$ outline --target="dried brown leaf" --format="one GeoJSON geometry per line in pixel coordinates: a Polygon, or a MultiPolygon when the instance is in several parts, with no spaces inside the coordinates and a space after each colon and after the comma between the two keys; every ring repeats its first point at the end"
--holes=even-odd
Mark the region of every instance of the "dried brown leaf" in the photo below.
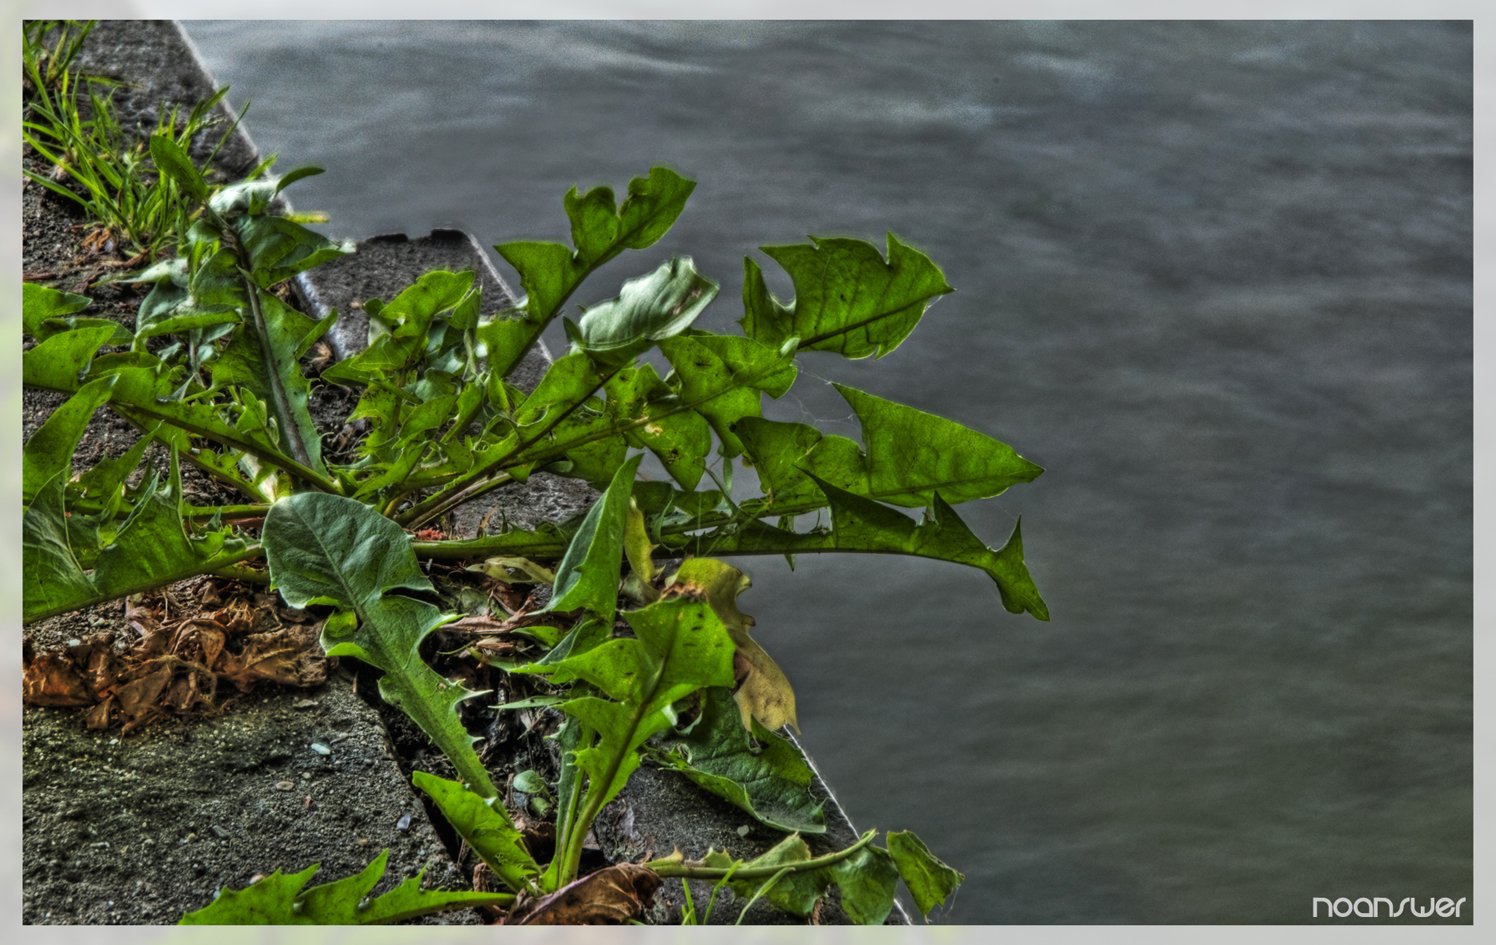
{"type": "Polygon", "coordinates": [[[133,720],[151,712],[172,678],[172,666],[164,663],[148,667],[145,672],[119,686],[114,695],[122,711],[133,720]]]}
{"type": "Polygon", "coordinates": [[[547,896],[517,903],[506,920],[506,924],[555,925],[581,925],[622,924],[640,917],[660,884],[660,877],[653,871],[639,864],[621,863],[592,873],[547,896]]]}
{"type": "Polygon", "coordinates": [[[96,700],[96,695],[87,685],[69,658],[58,653],[43,653],[32,660],[23,670],[23,702],[31,705],[61,707],[79,707],[93,704],[96,700]]]}

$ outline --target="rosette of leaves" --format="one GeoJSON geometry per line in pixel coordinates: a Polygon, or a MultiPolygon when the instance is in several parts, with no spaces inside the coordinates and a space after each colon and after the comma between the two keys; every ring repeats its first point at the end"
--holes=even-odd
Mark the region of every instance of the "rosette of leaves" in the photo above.
{"type": "Polygon", "coordinates": [[[23,382],[68,396],[26,445],[23,458],[24,616],[29,621],[202,573],[240,573],[264,560],[288,602],[333,607],[323,645],[383,670],[382,688],[452,759],[465,785],[493,812],[494,790],[456,716],[456,704],[474,695],[436,676],[414,655],[421,638],[453,616],[432,603],[418,560],[557,562],[549,610],[575,627],[527,670],[563,688],[565,767],[556,792],[562,827],[556,860],[543,868],[506,832],[496,870],[513,889],[554,892],[574,877],[585,827],[649,751],[769,823],[813,831],[815,805],[744,793],[735,755],[761,753],[775,729],[795,721],[789,679],[756,642],[736,601],[747,580],[732,568],[690,560],[696,554],[898,553],[966,564],[990,575],[1007,610],[1047,620],[1048,611],[1027,570],[1019,529],[993,548],[967,528],[954,508],[1032,480],[1043,470],[989,435],[850,387],[837,387],[859,421],[858,439],[764,418],[764,402],[790,392],[801,356],[886,357],[950,287],[931,259],[890,233],[885,248],[845,237],[763,249],[795,287],[789,300],[772,295],[756,262],[746,262],[741,334],[719,334],[696,327],[720,288],[686,257],[670,258],[622,284],[616,295],[567,312],[568,303],[599,266],[654,245],[677,218],[695,184],[664,167],[632,181],[620,202],[606,186],[565,195],[572,243],[517,241],[495,247],[518,272],[526,297],[512,310],[488,312],[471,272],[430,272],[388,301],[369,300],[369,345],[320,375],[358,393],[353,418],[373,421],[344,461],[329,460],[308,407],[312,368],[305,357],[336,317],[313,320],[288,302],[285,281],[346,251],[286,214],[280,191],[315,168],[212,187],[169,136],[152,138],[152,160],[198,208],[180,253],[136,277],[151,286],[132,328],[88,317],[86,299],[35,286],[26,288],[23,382]],[[408,533],[539,470],[580,478],[605,491],[579,521],[466,539],[411,542],[408,533]],[[724,732],[721,698],[736,682],[737,743],[668,743],[676,704],[688,696],[711,701],[715,731],[724,732]],[[110,408],[142,431],[127,455],[78,471],[71,458],[91,416],[110,408]],[[532,389],[520,389],[510,376],[554,319],[565,318],[572,350],[549,365],[532,389]],[[181,491],[179,466],[186,461],[245,496],[240,507],[197,507],[181,491]],[[727,489],[735,464],[755,467],[761,494],[742,496],[727,489]],[[642,453],[657,457],[669,480],[636,482],[642,453]],[[620,593],[641,606],[622,614],[632,636],[612,637],[620,593]],[[167,463],[134,477],[152,443],[165,447],[167,463]],[[261,534],[224,524],[236,516],[264,516],[261,534]],[[688,557],[667,573],[660,561],[688,557]]]}

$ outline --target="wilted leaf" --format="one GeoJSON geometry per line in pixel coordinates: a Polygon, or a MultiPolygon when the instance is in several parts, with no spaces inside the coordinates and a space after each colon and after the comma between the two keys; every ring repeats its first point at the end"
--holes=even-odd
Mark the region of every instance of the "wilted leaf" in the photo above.
{"type": "Polygon", "coordinates": [[[22,682],[23,704],[56,707],[79,707],[92,705],[97,701],[97,697],[87,684],[72,660],[62,653],[42,653],[26,663],[23,669],[22,682]]]}
{"type": "Polygon", "coordinates": [[[466,570],[481,573],[496,581],[512,585],[519,585],[541,583],[552,584],[555,580],[555,573],[527,558],[498,556],[485,559],[481,564],[468,566],[466,570]]]}
{"type": "Polygon", "coordinates": [[[660,592],[653,584],[657,570],[653,557],[653,551],[657,546],[651,542],[644,516],[637,503],[631,499],[625,526],[625,555],[631,572],[624,581],[623,592],[643,605],[659,600],[660,592]]]}
{"type": "Polygon", "coordinates": [[[742,728],[750,731],[753,718],[771,732],[787,725],[798,731],[794,692],[787,677],[776,663],[748,633],[755,620],[738,609],[737,597],[752,584],[746,574],[714,558],[688,558],[674,574],[665,594],[682,593],[706,599],[731,634],[736,650],[735,661],[746,674],[734,695],[741,713],[742,728]]]}
{"type": "Polygon", "coordinates": [[[161,623],[154,607],[144,604],[127,609],[128,624],[139,636],[130,649],[116,650],[110,633],[100,633],[63,650],[41,653],[28,661],[23,676],[23,702],[38,705],[94,706],[86,721],[90,729],[103,729],[118,719],[129,732],[170,711],[180,713],[214,706],[219,682],[227,680],[244,692],[261,683],[305,687],[322,685],[326,678],[326,662],[316,644],[316,626],[297,624],[256,629],[256,619],[268,621],[263,608],[253,609],[240,598],[215,611],[204,610],[170,624],[161,623]]]}

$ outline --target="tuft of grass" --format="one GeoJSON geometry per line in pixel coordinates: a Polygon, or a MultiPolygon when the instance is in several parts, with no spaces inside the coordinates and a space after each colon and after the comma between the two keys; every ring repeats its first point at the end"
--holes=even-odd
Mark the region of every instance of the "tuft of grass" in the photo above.
{"type": "MultiPolygon", "coordinates": [[[[113,104],[114,83],[81,75],[72,65],[93,24],[34,21],[27,24],[23,49],[23,71],[27,86],[22,134],[25,144],[53,167],[48,174],[25,169],[26,177],[53,193],[80,206],[93,227],[84,245],[91,250],[115,250],[152,259],[170,254],[181,242],[198,211],[199,203],[183,193],[177,181],[153,163],[148,147],[135,130],[122,127],[113,104]],[[32,24],[51,23],[45,30],[32,24]]],[[[185,111],[176,107],[159,115],[155,133],[168,135],[183,152],[190,153],[191,143],[224,123],[216,111],[226,92],[226,88],[185,111]]],[[[209,155],[195,165],[204,173],[242,119],[243,110],[223,130],[209,155]]]]}
{"type": "Polygon", "coordinates": [[[28,20],[23,23],[23,89],[28,98],[40,95],[49,95],[72,70],[73,63],[96,22],[92,20],[84,22],[60,20],[28,20]]]}

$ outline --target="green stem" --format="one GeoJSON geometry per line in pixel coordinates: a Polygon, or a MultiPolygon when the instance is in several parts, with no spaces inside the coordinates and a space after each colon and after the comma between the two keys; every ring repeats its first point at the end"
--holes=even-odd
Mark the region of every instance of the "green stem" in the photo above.
{"type": "Polygon", "coordinates": [[[618,367],[599,374],[599,381],[563,410],[550,410],[539,430],[521,439],[511,450],[481,467],[452,481],[429,497],[408,509],[398,520],[407,527],[416,527],[510,480],[506,473],[486,482],[481,481],[506,465],[517,465],[514,458],[540,441],[597,393],[617,372],[618,367]]]}
{"type": "MultiPolygon", "coordinates": [[[[557,849],[559,854],[554,859],[547,872],[547,891],[553,891],[560,888],[563,883],[560,878],[564,869],[564,864],[569,861],[564,852],[570,847],[572,837],[578,824],[577,813],[581,798],[582,775],[574,766],[569,790],[563,807],[558,810],[556,822],[557,826],[557,849]]],[[[584,841],[586,832],[584,828],[582,835],[584,841]]],[[[581,724],[573,721],[569,724],[581,724]]]]}
{"type": "Polygon", "coordinates": [[[578,870],[585,836],[604,805],[608,790],[622,765],[625,755],[629,752],[628,745],[647,713],[647,709],[664,675],[663,666],[650,686],[649,692],[637,705],[626,729],[628,737],[623,740],[623,750],[615,752],[609,762],[603,778],[596,780],[589,778],[584,806],[572,823],[570,832],[567,838],[559,873],[559,888],[574,879],[578,870]]]}
{"type": "Polygon", "coordinates": [[[755,867],[710,867],[678,859],[666,858],[648,861],[644,865],[664,878],[678,877],[703,880],[716,880],[731,875],[734,880],[771,879],[782,870],[801,872],[826,867],[846,859],[870,843],[877,834],[877,829],[871,829],[863,834],[856,842],[842,850],[790,864],[777,864],[755,867]]]}
{"type": "Polygon", "coordinates": [[[759,887],[741,911],[735,925],[741,925],[753,905],[759,901],[779,880],[793,871],[792,866],[784,866],[766,882],[759,887]]]}
{"type": "Polygon", "coordinates": [[[243,567],[236,565],[229,565],[211,572],[214,576],[246,583],[269,585],[269,575],[265,570],[243,567]]]}
{"type": "Polygon", "coordinates": [[[196,519],[219,517],[227,519],[259,517],[265,515],[271,506],[265,502],[248,504],[209,506],[189,506],[184,509],[184,517],[196,519]]]}
{"type": "Polygon", "coordinates": [[[131,420],[130,413],[138,413],[159,422],[163,422],[205,439],[214,440],[248,453],[325,491],[337,494],[342,492],[334,481],[294,459],[275,452],[269,451],[245,438],[212,430],[147,405],[136,403],[127,405],[114,404],[114,408],[131,420]]]}

